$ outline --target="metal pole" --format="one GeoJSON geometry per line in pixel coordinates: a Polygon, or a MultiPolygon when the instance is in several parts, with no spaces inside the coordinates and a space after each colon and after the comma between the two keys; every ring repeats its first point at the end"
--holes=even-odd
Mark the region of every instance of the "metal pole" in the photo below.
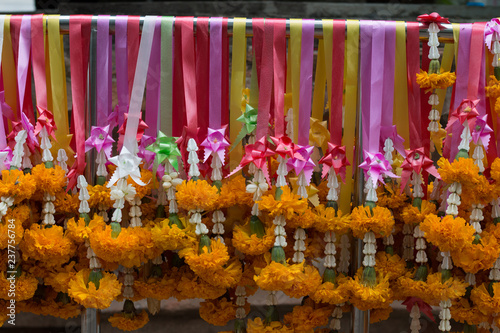
{"type": "Polygon", "coordinates": [[[100,333],[100,313],[98,309],[91,308],[87,308],[82,312],[81,319],[81,332],[84,333],[100,333]]]}

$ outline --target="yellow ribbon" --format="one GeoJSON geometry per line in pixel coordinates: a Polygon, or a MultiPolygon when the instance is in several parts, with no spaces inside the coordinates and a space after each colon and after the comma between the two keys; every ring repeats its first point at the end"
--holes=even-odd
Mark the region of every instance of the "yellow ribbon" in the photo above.
{"type": "MultiPolygon", "coordinates": [[[[235,142],[237,136],[241,129],[241,123],[236,119],[242,115],[241,109],[242,99],[242,93],[245,87],[246,71],[246,22],[245,18],[235,18],[233,25],[232,67],[231,78],[230,114],[230,138],[231,142],[235,142]]],[[[242,158],[242,149],[240,143],[230,154],[230,168],[231,170],[237,167],[242,158]]]]}
{"type": "Polygon", "coordinates": [[[70,146],[72,135],[69,134],[69,127],[67,101],[64,58],[63,46],[61,42],[61,37],[59,27],[59,15],[52,15],[48,17],[48,42],[51,84],[51,90],[53,106],[52,110],[57,128],[55,133],[56,139],[51,150],[53,155],[57,155],[58,150],[62,149],[66,150],[70,162],[68,164],[72,163],[74,157],[74,153],[70,146]]]}
{"type": "MultiPolygon", "coordinates": [[[[351,195],[353,186],[353,180],[352,173],[354,161],[353,157],[354,153],[357,104],[358,65],[359,45],[359,21],[351,20],[347,20],[347,34],[345,52],[346,65],[345,78],[346,83],[345,92],[344,134],[343,139],[343,143],[346,147],[346,156],[351,165],[346,167],[346,182],[340,194],[340,209],[344,212],[350,212],[351,195]]],[[[361,147],[356,147],[356,149],[361,149],[361,147]]]]}
{"type": "Polygon", "coordinates": [[[314,90],[312,106],[312,117],[321,121],[323,118],[324,109],[325,89],[326,79],[325,64],[324,39],[319,40],[317,57],[314,90]]]}
{"type": "MultiPolygon", "coordinates": [[[[308,186],[306,186],[306,191],[308,195],[308,199],[315,207],[319,205],[320,203],[319,198],[319,194],[318,196],[319,190],[312,184],[308,186]]],[[[292,187],[292,193],[297,194],[298,188],[297,184],[298,180],[298,177],[290,177],[289,180],[292,187]]]]}
{"type": "Polygon", "coordinates": [[[398,21],[396,24],[396,47],[395,70],[394,104],[393,115],[393,123],[397,125],[398,134],[405,140],[404,144],[407,149],[409,148],[409,131],[408,108],[407,74],[406,63],[406,29],[405,22],[398,21]]]}
{"type": "Polygon", "coordinates": [[[330,138],[330,133],[327,127],[327,121],[321,121],[315,118],[311,117],[310,120],[310,127],[309,140],[310,140],[309,144],[317,147],[321,147],[324,155],[327,149],[327,144],[330,138]]]}
{"type": "Polygon", "coordinates": [[[4,86],[5,96],[5,101],[12,109],[16,118],[18,114],[17,111],[17,84],[16,67],[15,67],[13,51],[10,28],[10,15],[6,15],[4,22],[4,43],[2,51],[2,69],[4,86]]]}
{"type": "Polygon", "coordinates": [[[333,20],[322,19],[323,31],[324,51],[325,69],[327,87],[327,94],[328,98],[327,107],[330,113],[331,111],[331,106],[332,100],[331,102],[332,72],[332,63],[333,41],[333,20]]]}
{"type": "Polygon", "coordinates": [[[452,26],[453,30],[454,48],[455,59],[458,59],[458,48],[460,29],[460,24],[456,23],[453,23],[452,26]]]}
{"type": "Polygon", "coordinates": [[[291,57],[292,58],[288,60],[291,62],[291,80],[292,94],[293,116],[293,140],[296,144],[298,141],[299,110],[300,92],[300,62],[301,48],[302,26],[302,19],[291,19],[290,22],[290,45],[289,45],[291,57]]]}

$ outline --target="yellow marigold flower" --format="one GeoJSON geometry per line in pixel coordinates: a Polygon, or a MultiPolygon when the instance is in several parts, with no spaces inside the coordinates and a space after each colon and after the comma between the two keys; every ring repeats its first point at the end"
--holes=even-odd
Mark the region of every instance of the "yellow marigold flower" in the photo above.
{"type": "Polygon", "coordinates": [[[224,267],[219,267],[214,270],[205,272],[204,274],[198,274],[203,280],[207,282],[211,285],[215,287],[224,288],[228,288],[233,287],[238,284],[242,276],[241,262],[238,259],[234,258],[224,267]]]}
{"type": "Polygon", "coordinates": [[[77,270],[75,268],[75,262],[73,261],[64,267],[62,271],[56,272],[50,272],[47,277],[44,278],[44,284],[52,287],[56,292],[60,292],[67,293],[68,291],[69,283],[73,277],[77,274],[77,270]]]}
{"type": "Polygon", "coordinates": [[[134,282],[134,290],[140,294],[141,298],[154,298],[160,300],[167,299],[173,296],[176,285],[176,281],[175,276],[164,275],[164,276],[160,278],[156,277],[151,277],[144,281],[140,279],[136,279],[134,282]]]}
{"type": "Polygon", "coordinates": [[[423,200],[421,206],[420,211],[418,208],[411,205],[408,205],[402,210],[401,217],[406,224],[420,224],[425,218],[429,214],[437,214],[436,206],[432,203],[426,200],[423,200]]]}
{"type": "Polygon", "coordinates": [[[215,241],[211,240],[211,248],[210,253],[206,246],[202,248],[203,253],[198,253],[198,244],[192,247],[186,248],[179,251],[179,256],[185,259],[185,261],[194,272],[200,276],[212,272],[226,264],[229,259],[228,251],[226,246],[218,240],[215,241]]]}
{"type": "Polygon", "coordinates": [[[0,299],[8,300],[12,299],[11,284],[12,281],[15,281],[15,300],[19,302],[32,298],[36,291],[38,287],[38,281],[36,277],[25,273],[22,273],[20,277],[16,277],[15,280],[8,279],[14,275],[4,272],[0,272],[0,299]]]}
{"type": "Polygon", "coordinates": [[[61,213],[74,215],[78,215],[79,204],[80,202],[77,194],[71,194],[67,193],[63,189],[55,194],[56,200],[55,198],[54,205],[55,211],[60,214],[61,213]]]}
{"type": "Polygon", "coordinates": [[[496,99],[499,97],[500,97],[500,81],[498,81],[494,75],[491,75],[488,84],[485,88],[486,92],[486,96],[496,99]]]}
{"type": "Polygon", "coordinates": [[[93,185],[95,186],[89,185],[87,188],[90,198],[88,201],[89,206],[92,208],[97,208],[100,203],[105,207],[112,207],[114,201],[110,198],[110,188],[107,187],[107,182],[103,185],[93,185]]]}
{"type": "MultiPolygon", "coordinates": [[[[21,241],[23,237],[24,233],[24,228],[23,230],[22,222],[15,221],[14,228],[10,228],[13,226],[9,222],[5,223],[0,222],[0,249],[7,249],[9,244],[9,240],[11,240],[10,235],[14,236],[14,243],[9,245],[18,245],[21,241]]],[[[10,221],[7,218],[6,221],[10,221]]]]}
{"type": "Polygon", "coordinates": [[[15,203],[18,203],[25,199],[29,198],[36,192],[37,186],[35,179],[30,173],[25,175],[23,171],[19,170],[2,170],[1,174],[2,178],[0,182],[0,197],[11,197],[15,198],[15,203]]]}
{"type": "Polygon", "coordinates": [[[252,193],[246,192],[246,180],[242,175],[238,175],[233,178],[224,181],[221,189],[219,199],[217,200],[216,207],[218,209],[226,208],[238,205],[244,205],[249,207],[253,206],[254,202],[252,193]]]}
{"type": "Polygon", "coordinates": [[[27,260],[30,258],[41,261],[45,266],[58,266],[68,262],[70,258],[75,254],[76,247],[69,237],[65,237],[62,226],[53,225],[52,227],[41,227],[37,223],[29,229],[25,230],[24,241],[19,245],[22,252],[23,260],[27,260]]]}
{"type": "Polygon", "coordinates": [[[275,290],[280,290],[291,289],[294,283],[297,276],[301,274],[304,268],[304,263],[289,265],[285,265],[272,261],[267,266],[262,269],[256,269],[256,275],[254,276],[254,280],[261,289],[270,291],[275,290]]]}
{"type": "Polygon", "coordinates": [[[451,163],[446,158],[442,158],[438,160],[438,164],[439,168],[438,171],[443,181],[448,184],[452,184],[453,182],[457,182],[461,183],[462,187],[462,193],[466,192],[466,190],[473,189],[480,181],[479,168],[474,164],[474,160],[470,158],[460,158],[456,160],[451,163]]]}
{"type": "Polygon", "coordinates": [[[66,179],[65,172],[60,166],[56,165],[52,168],[46,168],[44,164],[39,164],[32,168],[31,173],[36,183],[37,188],[37,192],[43,193],[44,192],[51,193],[49,194],[54,195],[58,192],[61,191],[66,184],[66,179]]]}
{"type": "Polygon", "coordinates": [[[376,255],[376,265],[375,267],[377,274],[387,277],[390,280],[394,280],[402,276],[406,273],[406,264],[404,260],[397,254],[391,255],[384,252],[378,252],[376,255]]]}
{"type": "Polygon", "coordinates": [[[67,225],[67,230],[66,232],[67,236],[77,243],[82,243],[86,240],[90,238],[90,235],[95,229],[104,230],[106,226],[106,224],[101,216],[95,214],[92,220],[89,223],[86,227],[84,218],[79,218],[76,222],[74,218],[68,220],[67,225]]]}
{"type": "Polygon", "coordinates": [[[293,328],[295,332],[310,332],[316,327],[327,325],[329,317],[333,313],[333,308],[329,307],[320,307],[315,309],[311,306],[305,305],[300,306],[294,306],[292,313],[287,313],[284,317],[284,322],[289,324],[293,328]]]}
{"type": "Polygon", "coordinates": [[[270,215],[274,217],[278,215],[284,215],[287,220],[290,220],[298,214],[299,215],[303,214],[307,210],[308,206],[307,200],[302,200],[301,197],[293,193],[288,186],[282,187],[283,192],[281,195],[280,200],[276,200],[273,194],[267,195],[262,196],[261,200],[257,202],[260,210],[268,211],[270,215]]]}
{"type": "Polygon", "coordinates": [[[462,203],[461,207],[471,207],[471,204],[480,204],[487,205],[494,199],[498,196],[499,189],[498,184],[490,184],[488,180],[483,175],[477,175],[477,183],[473,187],[469,188],[465,191],[462,191],[461,198],[462,203]]]}
{"type": "Polygon", "coordinates": [[[393,210],[397,210],[406,205],[408,198],[405,193],[400,193],[400,189],[395,186],[397,185],[387,183],[382,187],[377,187],[377,195],[378,197],[377,206],[389,208],[393,210]]]}
{"type": "Polygon", "coordinates": [[[394,225],[394,219],[389,209],[381,207],[376,207],[371,210],[369,207],[364,207],[360,206],[354,208],[351,214],[351,228],[355,237],[362,239],[367,232],[374,232],[376,238],[378,238],[386,236],[390,234],[394,225]]]}
{"type": "Polygon", "coordinates": [[[456,77],[455,73],[447,72],[430,74],[426,72],[421,70],[417,75],[416,81],[422,89],[426,89],[430,91],[434,89],[445,89],[451,86],[455,83],[456,77]]]}
{"type": "Polygon", "coordinates": [[[94,283],[89,280],[90,270],[81,270],[70,280],[68,292],[69,296],[86,308],[105,309],[109,307],[111,303],[121,292],[122,285],[118,280],[115,275],[111,273],[103,272],[103,277],[99,282],[99,287],[97,290],[94,283]]]}
{"type": "Polygon", "coordinates": [[[117,238],[111,238],[111,228],[108,224],[105,229],[95,229],[90,235],[90,243],[93,250],[99,258],[109,262],[115,262],[127,267],[139,266],[143,263],[158,256],[162,251],[155,247],[152,237],[151,231],[143,227],[127,228],[122,228],[120,233],[117,238]]]}
{"type": "Polygon", "coordinates": [[[35,297],[29,300],[25,301],[20,304],[20,310],[23,312],[28,312],[33,313],[38,315],[58,317],[59,318],[66,319],[73,318],[77,316],[81,313],[81,307],[78,303],[71,301],[65,304],[56,300],[57,298],[57,292],[50,288],[45,288],[43,298],[39,297],[35,297]]]}
{"type": "Polygon", "coordinates": [[[244,227],[236,225],[233,229],[233,233],[232,244],[237,250],[247,255],[257,256],[265,253],[269,251],[274,243],[274,228],[269,226],[266,230],[266,234],[260,239],[256,234],[249,235],[249,229],[248,225],[244,226],[244,227]]]}
{"type": "Polygon", "coordinates": [[[466,322],[471,325],[478,325],[483,322],[489,322],[489,316],[482,313],[482,309],[481,309],[476,305],[471,306],[466,298],[462,298],[452,303],[452,307],[450,309],[452,317],[456,321],[462,323],[466,322]]]}
{"type": "Polygon", "coordinates": [[[22,204],[24,205],[18,205],[14,207],[12,207],[7,210],[7,214],[6,214],[3,219],[6,222],[13,219],[15,224],[21,224],[24,228],[28,228],[31,222],[30,220],[31,218],[32,213],[34,213],[31,208],[27,205],[22,204]]]}
{"type": "Polygon", "coordinates": [[[322,279],[319,273],[317,268],[313,266],[308,265],[298,274],[296,274],[292,285],[290,288],[282,288],[283,292],[290,297],[295,298],[299,298],[313,294],[318,288],[322,283],[322,279]]]}
{"type": "Polygon", "coordinates": [[[311,295],[312,300],[319,303],[327,303],[333,305],[345,303],[349,297],[349,291],[345,283],[348,279],[344,277],[338,277],[336,281],[337,285],[333,283],[329,282],[325,282],[318,287],[314,294],[311,295]]]}
{"type": "Polygon", "coordinates": [[[174,296],[179,300],[189,298],[215,299],[225,294],[227,288],[222,288],[213,286],[208,283],[199,277],[193,272],[189,270],[181,270],[180,278],[177,279],[178,282],[176,286],[177,294],[174,296]]]}
{"type": "Polygon", "coordinates": [[[148,313],[144,310],[138,314],[127,314],[122,312],[120,313],[116,313],[112,316],[108,318],[108,320],[112,326],[124,331],[134,331],[139,329],[145,326],[149,321],[148,313]]]}
{"type": "Polygon", "coordinates": [[[278,321],[274,321],[266,325],[259,316],[253,320],[247,320],[247,333],[264,333],[268,332],[289,333],[293,333],[294,329],[289,327],[278,321]]]}
{"type": "Polygon", "coordinates": [[[133,185],[136,191],[136,196],[142,199],[145,196],[151,194],[151,192],[153,188],[152,176],[152,172],[146,169],[141,168],[140,171],[141,175],[141,179],[146,185],[143,186],[136,184],[134,180],[129,176],[127,180],[127,184],[133,185]]]}
{"type": "Polygon", "coordinates": [[[375,323],[387,320],[392,312],[393,312],[393,308],[390,306],[383,308],[374,309],[370,311],[370,323],[375,323]]]}
{"type": "MultiPolygon", "coordinates": [[[[201,318],[208,323],[212,325],[219,326],[225,326],[231,320],[236,319],[236,313],[237,305],[232,302],[227,300],[226,298],[221,298],[223,299],[209,300],[200,303],[199,312],[201,318]]],[[[246,302],[245,307],[246,313],[248,313],[250,309],[250,304],[246,302]]]]}
{"type": "Polygon", "coordinates": [[[180,229],[177,225],[169,226],[169,219],[164,219],[166,220],[161,221],[159,225],[156,225],[151,229],[152,239],[156,247],[160,248],[164,251],[171,250],[169,251],[179,250],[188,247],[194,247],[196,242],[196,236],[193,229],[187,226],[185,229],[180,229]]]}
{"type": "Polygon", "coordinates": [[[474,238],[475,229],[463,219],[459,217],[455,218],[451,215],[447,215],[442,218],[432,214],[426,217],[424,221],[420,224],[420,228],[425,234],[427,241],[438,247],[442,251],[459,251],[468,244],[471,244],[474,238]]]}
{"type": "Polygon", "coordinates": [[[466,272],[475,274],[483,270],[491,268],[500,254],[500,247],[495,237],[485,232],[481,233],[481,242],[478,244],[472,244],[470,243],[459,249],[454,250],[451,254],[455,265],[462,268],[466,272]]]}
{"type": "Polygon", "coordinates": [[[314,228],[319,231],[324,233],[328,231],[332,231],[337,234],[343,234],[349,231],[350,227],[351,219],[349,215],[344,215],[340,209],[336,213],[334,207],[327,207],[321,204],[315,207],[316,216],[316,220],[314,224],[314,228]]]}
{"type": "Polygon", "coordinates": [[[377,308],[383,308],[389,306],[392,302],[393,294],[389,286],[389,281],[386,277],[378,276],[376,286],[372,287],[366,286],[360,281],[360,277],[361,269],[353,279],[349,279],[346,283],[347,288],[349,289],[350,295],[349,301],[357,308],[362,311],[371,310],[377,308]]]}
{"type": "Polygon", "coordinates": [[[177,192],[176,196],[179,207],[188,211],[199,209],[203,211],[208,211],[213,210],[219,197],[217,188],[215,186],[211,186],[206,180],[199,180],[195,181],[189,180],[191,181],[184,181],[179,185],[177,187],[177,192]]]}
{"type": "Polygon", "coordinates": [[[500,307],[500,283],[492,283],[493,292],[493,296],[490,295],[485,284],[482,284],[473,288],[471,292],[470,298],[473,302],[480,310],[484,315],[492,315],[498,312],[498,310],[500,307]]]}
{"type": "Polygon", "coordinates": [[[492,164],[490,170],[490,174],[493,179],[497,182],[500,182],[500,158],[497,157],[492,164]]]}

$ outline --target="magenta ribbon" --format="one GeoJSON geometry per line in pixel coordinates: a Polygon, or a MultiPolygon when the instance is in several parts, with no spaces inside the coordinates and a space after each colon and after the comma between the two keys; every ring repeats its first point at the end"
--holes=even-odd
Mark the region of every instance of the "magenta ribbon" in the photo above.
{"type": "Polygon", "coordinates": [[[300,94],[299,105],[298,144],[303,146],[308,145],[309,141],[310,120],[312,104],[312,82],[314,42],[314,31],[315,21],[310,19],[303,19],[302,22],[301,57],[300,72],[300,94]]]}
{"type": "MultiPolygon", "coordinates": [[[[210,73],[209,82],[209,127],[212,129],[219,129],[221,126],[221,96],[222,74],[222,17],[212,17],[210,20],[210,46],[209,69],[209,75],[210,73]]],[[[221,160],[224,161],[223,157],[221,160]]]]}
{"type": "Polygon", "coordinates": [[[109,93],[108,89],[112,89],[109,85],[109,72],[110,68],[109,57],[110,57],[109,50],[109,23],[110,15],[99,15],[97,21],[97,51],[96,49],[97,57],[97,110],[97,126],[106,126],[106,122],[109,114],[109,93]]]}
{"type": "Polygon", "coordinates": [[[156,136],[158,131],[159,104],[160,90],[160,81],[161,69],[160,65],[161,59],[161,16],[156,19],[152,46],[146,82],[146,98],[145,121],[149,127],[146,129],[145,133],[150,136],[156,136]]]}
{"type": "Polygon", "coordinates": [[[487,117],[489,117],[485,114],[486,115],[478,116],[476,119],[474,129],[471,134],[472,134],[472,138],[473,142],[477,144],[480,138],[486,152],[488,150],[491,134],[493,131],[491,127],[487,124],[487,117]]]}
{"type": "Polygon", "coordinates": [[[115,20],[115,57],[116,77],[117,97],[118,101],[117,108],[117,125],[123,121],[123,114],[128,112],[129,91],[128,90],[128,68],[127,45],[127,32],[128,16],[118,15],[115,20]]]}
{"type": "Polygon", "coordinates": [[[299,172],[304,172],[305,178],[306,176],[307,186],[309,185],[312,177],[312,174],[314,170],[315,164],[311,158],[313,151],[314,147],[309,145],[295,145],[294,150],[294,158],[288,159],[286,164],[288,171],[294,170],[297,176],[301,173],[299,172]]]}
{"type": "Polygon", "coordinates": [[[201,146],[205,148],[204,157],[204,162],[206,162],[212,153],[218,154],[220,160],[223,166],[225,163],[225,156],[226,148],[230,146],[229,142],[226,140],[225,135],[226,127],[217,129],[208,128],[208,135],[206,139],[202,142],[201,146]]]}
{"type": "MultiPolygon", "coordinates": [[[[372,43],[373,25],[372,21],[360,21],[360,73],[362,77],[361,84],[361,104],[363,125],[362,128],[362,137],[363,147],[367,147],[369,141],[370,129],[368,125],[370,118],[370,107],[371,73],[372,43]]],[[[377,144],[378,146],[378,139],[377,144]]]]}
{"type": "MultiPolygon", "coordinates": [[[[18,54],[17,69],[18,84],[19,104],[19,111],[25,113],[24,106],[24,102],[26,90],[27,78],[28,71],[30,60],[31,32],[31,16],[27,15],[23,15],[21,24],[18,54]]],[[[27,114],[28,118],[33,122],[35,121],[34,114],[27,114]]]]}

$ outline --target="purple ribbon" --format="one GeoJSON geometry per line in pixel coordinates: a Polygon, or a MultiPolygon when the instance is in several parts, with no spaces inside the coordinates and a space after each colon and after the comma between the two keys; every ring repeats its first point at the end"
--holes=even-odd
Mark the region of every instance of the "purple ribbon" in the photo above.
{"type": "MultiPolygon", "coordinates": [[[[361,83],[361,104],[363,124],[368,124],[370,120],[370,111],[371,69],[372,39],[373,29],[373,25],[372,21],[360,21],[360,68],[360,73],[362,78],[361,83]]],[[[362,136],[363,148],[368,149],[370,130],[368,125],[362,125],[362,136]]]]}
{"type": "MultiPolygon", "coordinates": [[[[21,24],[18,54],[18,61],[17,68],[18,82],[19,104],[19,111],[24,112],[23,108],[25,94],[26,90],[27,76],[29,64],[30,56],[31,34],[31,16],[27,15],[23,15],[21,24]]],[[[30,119],[34,120],[34,115],[31,115],[30,119]]]]}
{"type": "Polygon", "coordinates": [[[156,136],[158,129],[159,103],[160,93],[160,81],[161,69],[160,65],[161,55],[161,19],[159,16],[156,20],[151,51],[146,84],[146,99],[145,120],[149,127],[146,129],[145,133],[150,136],[156,136]]]}
{"type": "Polygon", "coordinates": [[[304,146],[309,143],[310,120],[312,104],[312,81],[313,63],[314,41],[314,20],[308,19],[303,19],[302,22],[301,57],[300,72],[300,96],[299,105],[298,144],[304,146]]]}
{"type": "Polygon", "coordinates": [[[128,112],[129,91],[128,90],[128,67],[127,44],[127,30],[128,16],[120,15],[116,17],[115,24],[115,56],[116,80],[118,107],[117,125],[123,122],[123,114],[128,112]]]}
{"type": "MultiPolygon", "coordinates": [[[[209,72],[210,75],[209,80],[209,127],[212,129],[219,129],[221,126],[221,95],[222,73],[222,17],[212,17],[210,20],[210,54],[209,61],[210,65],[209,72]]],[[[221,160],[224,161],[223,157],[221,160]]]]}
{"type": "Polygon", "coordinates": [[[212,153],[217,153],[223,166],[225,163],[225,154],[226,148],[230,146],[229,142],[225,139],[225,135],[226,127],[217,129],[208,128],[208,135],[206,139],[202,142],[201,146],[205,148],[204,158],[204,162],[206,162],[212,153]]]}
{"type": "Polygon", "coordinates": [[[393,124],[394,91],[395,65],[396,37],[396,23],[392,21],[385,22],[385,41],[383,77],[382,109],[382,113],[381,126],[392,126],[393,124]]]}
{"type": "Polygon", "coordinates": [[[97,21],[97,76],[97,126],[106,126],[106,122],[109,112],[109,92],[108,89],[112,88],[109,84],[109,56],[109,21],[110,15],[99,15],[97,21]]]}
{"type": "Polygon", "coordinates": [[[107,158],[109,159],[111,155],[112,145],[115,141],[109,134],[110,130],[110,126],[109,125],[102,127],[92,126],[90,136],[85,142],[85,152],[87,152],[94,148],[99,152],[103,149],[107,158]]]}
{"type": "Polygon", "coordinates": [[[486,152],[488,150],[491,134],[493,131],[489,125],[488,127],[487,121],[487,117],[489,117],[485,114],[486,115],[479,116],[476,118],[475,127],[473,131],[472,132],[472,140],[477,144],[480,138],[486,152]]]}
{"type": "Polygon", "coordinates": [[[301,146],[303,145],[296,145],[295,148],[294,157],[287,160],[287,168],[289,172],[292,168],[297,176],[303,171],[307,181],[307,185],[309,185],[311,180],[315,165],[311,157],[314,147],[307,145],[301,146]]]}

